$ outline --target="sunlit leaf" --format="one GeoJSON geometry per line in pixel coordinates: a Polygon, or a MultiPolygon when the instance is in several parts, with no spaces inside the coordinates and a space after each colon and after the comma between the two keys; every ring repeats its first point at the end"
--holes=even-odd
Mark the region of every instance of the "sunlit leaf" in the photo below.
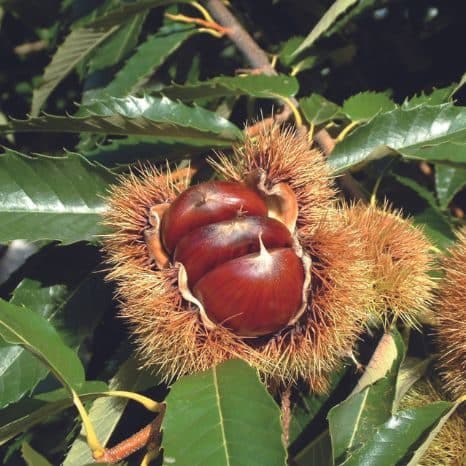
{"type": "Polygon", "coordinates": [[[423,440],[421,445],[417,447],[416,451],[407,465],[408,466],[419,466],[421,459],[426,452],[429,447],[436,436],[448,420],[454,413],[458,408],[460,404],[466,402],[466,396],[463,396],[454,403],[450,410],[446,413],[438,420],[437,424],[434,428],[430,430],[429,435],[423,440]]]}
{"type": "Polygon", "coordinates": [[[336,147],[327,160],[336,174],[359,166],[371,160],[388,155],[399,155],[408,159],[459,163],[463,163],[466,158],[466,107],[457,107],[450,104],[437,105],[439,106],[422,105],[411,109],[399,108],[377,115],[366,124],[357,128],[340,143],[336,147]]]}
{"type": "Polygon", "coordinates": [[[205,372],[182,378],[173,385],[166,400],[167,408],[163,425],[163,437],[164,459],[166,463],[174,463],[179,466],[189,466],[195,464],[206,466],[240,466],[253,463],[258,466],[284,466],[286,462],[286,454],[281,439],[280,410],[259,380],[256,371],[240,361],[232,360],[205,372]]]}
{"type": "Polygon", "coordinates": [[[377,430],[371,438],[367,440],[365,444],[351,455],[347,460],[339,464],[346,466],[392,466],[401,462],[404,458],[409,457],[416,451],[419,445],[419,441],[426,433],[435,428],[439,421],[449,412],[454,403],[444,402],[437,402],[429,405],[407,410],[401,411],[392,416],[381,426],[377,430]]]}
{"type": "Polygon", "coordinates": [[[0,131],[79,132],[86,132],[121,135],[144,135],[179,141],[194,139],[210,140],[220,142],[241,140],[242,132],[234,124],[210,111],[197,106],[191,107],[171,100],[166,97],[158,98],[149,96],[139,97],[129,96],[125,98],[111,98],[96,100],[89,104],[81,107],[80,117],[70,117],[47,115],[22,121],[17,120],[11,121],[8,125],[0,126],[0,131]]]}
{"type": "Polygon", "coordinates": [[[102,167],[94,165],[82,157],[72,156],[61,158],[40,157],[30,158],[10,150],[5,154],[0,156],[0,184],[2,188],[0,208],[2,219],[0,226],[0,242],[6,242],[16,239],[38,240],[43,239],[57,240],[66,243],[95,240],[97,236],[105,231],[100,224],[101,214],[105,209],[105,203],[102,197],[105,193],[108,186],[114,180],[114,176],[102,167]]]}

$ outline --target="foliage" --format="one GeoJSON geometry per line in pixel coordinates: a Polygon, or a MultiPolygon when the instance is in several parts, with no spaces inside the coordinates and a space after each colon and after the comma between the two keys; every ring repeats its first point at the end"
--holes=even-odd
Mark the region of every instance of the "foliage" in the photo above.
{"type": "MultiPolygon", "coordinates": [[[[148,161],[163,169],[195,167],[200,181],[212,176],[204,159],[215,150],[226,150],[243,139],[243,126],[279,113],[284,105],[293,106],[292,119],[313,137],[325,129],[337,144],[327,159],[333,173],[350,182],[366,201],[389,202],[413,217],[435,243],[438,259],[455,239],[455,230],[463,225],[466,178],[466,120],[464,63],[445,52],[459,47],[463,36],[463,1],[401,2],[340,0],[319,2],[232,2],[228,7],[271,57],[276,57],[276,73],[268,69],[249,70],[251,64],[232,38],[208,27],[213,19],[202,15],[208,3],[167,0],[111,0],[96,2],[0,0],[0,36],[3,43],[0,106],[0,328],[0,462],[6,466],[59,464],[79,466],[93,462],[84,434],[90,434],[76,410],[76,395],[85,404],[99,440],[112,446],[153,420],[155,415],[125,398],[106,397],[114,391],[137,392],[166,403],[162,441],[164,464],[217,466],[272,465],[414,465],[459,403],[449,400],[400,411],[399,399],[429,366],[432,335],[423,327],[404,339],[395,327],[386,332],[392,351],[383,350],[378,329],[363,336],[359,348],[364,364],[374,352],[380,356],[377,368],[369,362],[362,377],[347,360],[343,369],[333,375],[328,393],[310,393],[303,382],[294,387],[287,428],[280,410],[280,394],[242,361],[229,361],[206,372],[181,378],[170,386],[139,366],[130,331],[117,317],[118,304],[112,298],[112,287],[100,274],[107,266],[99,248],[107,231],[100,218],[106,207],[104,196],[119,174],[148,161]],[[6,266],[9,255],[19,254],[17,240],[25,240],[35,250],[30,257],[6,266]],[[181,15],[204,19],[204,23],[178,21],[181,15]]],[[[143,454],[134,454],[122,464],[139,464],[143,454]]]]}

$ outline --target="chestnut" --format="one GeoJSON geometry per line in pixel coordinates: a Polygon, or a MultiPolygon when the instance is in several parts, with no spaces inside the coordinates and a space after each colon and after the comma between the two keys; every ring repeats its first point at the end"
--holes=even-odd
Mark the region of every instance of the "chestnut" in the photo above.
{"type": "MultiPolygon", "coordinates": [[[[158,216],[162,215],[160,223],[160,240],[173,263],[179,263],[178,287],[183,297],[199,307],[201,319],[208,329],[220,324],[242,337],[256,337],[276,333],[295,322],[304,311],[306,299],[306,289],[309,285],[303,262],[302,252],[288,227],[279,220],[269,216],[269,206],[273,204],[265,191],[260,192],[242,183],[236,182],[212,181],[193,186],[179,195],[166,210],[159,209],[158,216]]],[[[157,250],[146,240],[149,249],[157,250]]],[[[275,209],[270,215],[277,214],[275,209]]]]}
{"type": "Polygon", "coordinates": [[[193,186],[179,195],[175,200],[162,218],[161,229],[161,237],[163,245],[170,254],[174,251],[176,245],[183,236],[196,228],[204,225],[234,218],[238,216],[252,216],[257,215],[262,216],[267,215],[267,206],[265,202],[257,192],[241,183],[221,181],[212,181],[193,186]]]}
{"type": "Polygon", "coordinates": [[[295,315],[302,303],[302,291],[304,280],[304,269],[301,261],[292,249],[276,249],[269,252],[263,246],[260,252],[240,257],[225,263],[206,274],[195,286],[193,294],[203,305],[209,319],[230,329],[235,333],[242,336],[259,336],[275,333],[287,326],[295,315]]]}
{"type": "Polygon", "coordinates": [[[234,219],[202,226],[185,235],[177,245],[174,254],[174,261],[182,263],[186,269],[190,288],[194,286],[202,276],[217,266],[235,258],[260,251],[259,235],[266,248],[273,248],[292,247],[293,240],[290,232],[282,223],[272,218],[254,216],[252,217],[239,217],[234,219]]]}

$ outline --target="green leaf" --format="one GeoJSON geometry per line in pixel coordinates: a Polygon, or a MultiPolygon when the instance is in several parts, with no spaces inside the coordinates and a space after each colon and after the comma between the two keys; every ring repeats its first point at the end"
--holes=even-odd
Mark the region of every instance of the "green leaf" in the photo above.
{"type": "Polygon", "coordinates": [[[69,390],[84,382],[84,369],[79,359],[73,351],[65,345],[62,339],[50,323],[43,317],[26,308],[13,305],[0,299],[0,336],[9,343],[23,346],[45,364],[57,379],[69,390]]]}
{"type": "Polygon", "coordinates": [[[140,13],[135,15],[119,28],[112,36],[107,38],[97,49],[95,49],[87,64],[88,68],[88,74],[117,64],[122,60],[137,46],[138,39],[147,13],[140,13]]]}
{"type": "Polygon", "coordinates": [[[340,173],[368,162],[368,161],[388,155],[399,155],[408,159],[464,163],[466,155],[466,107],[457,107],[449,104],[435,106],[423,105],[411,109],[397,108],[389,112],[379,114],[366,124],[357,128],[339,144],[335,148],[329,157],[328,161],[335,173],[340,173]]]}
{"type": "Polygon", "coordinates": [[[414,96],[403,103],[403,108],[413,108],[419,105],[427,104],[432,105],[438,105],[446,103],[451,101],[451,97],[454,92],[456,85],[452,84],[450,86],[433,90],[430,94],[426,94],[423,92],[420,94],[414,96]]]}
{"type": "MultiPolygon", "coordinates": [[[[28,279],[23,280],[16,289],[10,303],[19,306],[24,306],[53,324],[59,331],[68,346],[78,346],[84,339],[90,335],[98,323],[103,313],[111,303],[111,289],[98,275],[94,274],[74,286],[62,284],[44,287],[40,282],[28,279]]],[[[48,373],[48,369],[29,352],[22,347],[0,342],[0,408],[18,400],[37,385],[48,373]]]]}
{"type": "Polygon", "coordinates": [[[275,75],[271,76],[263,75],[248,75],[244,76],[229,77],[225,76],[217,77],[207,81],[186,85],[172,85],[161,90],[160,93],[172,99],[180,99],[184,101],[192,101],[197,99],[247,95],[262,98],[290,97],[295,95],[299,89],[299,85],[297,79],[293,77],[284,75],[275,75]]]}
{"type": "Polygon", "coordinates": [[[417,211],[413,218],[415,223],[422,226],[427,236],[439,247],[443,249],[448,248],[455,237],[451,226],[447,219],[438,207],[434,196],[429,190],[422,186],[412,179],[400,176],[395,176],[397,181],[408,188],[424,201],[424,205],[421,209],[417,211]]]}
{"type": "Polygon", "coordinates": [[[196,29],[183,27],[181,29],[177,23],[177,28],[163,28],[156,34],[148,37],[145,42],[140,45],[135,52],[118,72],[113,80],[103,89],[99,93],[100,95],[121,96],[125,96],[138,90],[144,85],[146,81],[166,60],[175,51],[190,37],[196,33],[196,29]]]}
{"type": "Polygon", "coordinates": [[[348,8],[355,4],[359,0],[336,0],[323,16],[321,18],[308,35],[294,52],[293,55],[296,56],[315,43],[315,41],[333,25],[340,15],[344,13],[348,8]]]}
{"type": "Polygon", "coordinates": [[[332,452],[331,439],[328,430],[325,430],[294,457],[291,464],[299,466],[334,466],[332,459],[332,452]]]}
{"type": "Polygon", "coordinates": [[[198,464],[205,466],[240,466],[253,463],[258,466],[284,466],[286,462],[286,454],[281,439],[280,410],[259,380],[256,371],[249,367],[243,361],[231,360],[208,371],[183,378],[174,384],[166,400],[167,408],[163,425],[163,437],[164,459],[166,463],[172,462],[179,466],[198,464]]]}
{"type": "MultiPolygon", "coordinates": [[[[48,418],[72,406],[73,402],[67,391],[62,388],[53,392],[41,395],[40,397],[25,399],[0,411],[0,445],[2,445],[15,436],[30,429],[38,424],[46,422],[48,418]]],[[[92,400],[99,397],[100,393],[107,390],[107,386],[102,382],[93,381],[91,382],[84,382],[76,387],[76,391],[79,395],[82,401],[92,400]]]]}
{"type": "MultiPolygon", "coordinates": [[[[378,349],[382,350],[395,344],[396,350],[395,355],[387,358],[390,362],[390,370],[380,379],[349,397],[341,403],[331,409],[328,416],[333,456],[336,463],[340,463],[347,455],[365,443],[374,433],[378,426],[382,424],[391,416],[396,390],[396,381],[399,368],[404,356],[404,350],[400,335],[397,332],[391,335],[387,334],[387,342],[378,349]]],[[[379,372],[381,367],[387,367],[386,363],[380,364],[380,356],[384,359],[385,354],[381,353],[372,358],[368,370],[379,372]]]]}
{"type": "Polygon", "coordinates": [[[33,94],[31,112],[31,116],[37,116],[48,97],[61,81],[86,57],[117,30],[119,26],[114,26],[107,29],[75,29],[67,36],[63,44],[59,46],[50,63],[45,69],[41,86],[34,90],[33,94]]]}
{"type": "MultiPolygon", "coordinates": [[[[129,400],[125,398],[107,397],[103,397],[94,401],[88,412],[92,423],[95,429],[97,436],[102,443],[106,445],[111,436],[122,417],[129,400]]],[[[159,379],[140,369],[138,361],[130,357],[126,362],[122,364],[113,378],[109,381],[109,390],[121,390],[135,392],[143,391],[160,383],[159,379]]],[[[83,428],[73,443],[62,465],[65,466],[79,466],[93,462],[90,450],[85,439],[85,429],[83,428]]]]}
{"type": "Polygon", "coordinates": [[[354,121],[369,120],[379,113],[393,110],[396,106],[389,96],[387,92],[379,92],[365,91],[352,96],[345,100],[342,107],[342,111],[346,114],[349,119],[354,121]]]}
{"type": "Polygon", "coordinates": [[[345,366],[332,374],[330,380],[330,385],[327,393],[321,394],[317,394],[311,391],[309,393],[302,395],[296,403],[292,410],[292,414],[290,426],[290,444],[297,440],[304,430],[321,410],[347,371],[347,366],[345,366]]]}
{"type": "Polygon", "coordinates": [[[445,415],[449,412],[453,405],[452,403],[444,402],[437,402],[431,404],[413,409],[409,409],[399,412],[388,419],[384,424],[380,426],[372,437],[358,450],[353,453],[341,466],[392,466],[398,464],[406,464],[403,459],[410,456],[418,447],[419,442],[428,431],[432,430],[445,415]]]}
{"type": "Polygon", "coordinates": [[[399,402],[412,386],[416,382],[424,375],[428,367],[431,362],[431,358],[423,359],[412,357],[408,357],[403,362],[398,374],[395,399],[394,404],[394,411],[398,410],[399,402]]]}
{"type": "Polygon", "coordinates": [[[105,209],[105,204],[103,199],[107,186],[115,179],[113,175],[102,167],[92,164],[81,156],[71,156],[62,158],[40,157],[30,158],[9,149],[5,154],[0,156],[0,184],[2,188],[2,200],[0,208],[2,219],[0,227],[0,242],[6,242],[16,239],[24,239],[33,241],[43,239],[57,240],[66,243],[95,240],[95,237],[105,231],[100,224],[101,214],[105,209]]]}
{"type": "Polygon", "coordinates": [[[31,447],[27,442],[23,442],[21,449],[22,456],[28,466],[52,466],[50,462],[46,458],[31,447]]]}
{"type": "Polygon", "coordinates": [[[242,133],[234,124],[212,112],[199,107],[193,107],[172,101],[166,97],[156,98],[148,96],[138,97],[129,96],[125,98],[110,98],[103,100],[97,100],[88,105],[80,107],[81,113],[79,117],[67,117],[47,115],[22,121],[11,121],[8,125],[0,126],[0,131],[7,131],[87,132],[122,135],[144,135],[179,141],[194,139],[211,140],[217,142],[236,141],[242,139],[242,133]]]}
{"type": "Polygon", "coordinates": [[[416,450],[410,461],[406,466],[415,466],[419,465],[422,457],[424,455],[434,439],[439,432],[451,416],[457,409],[462,402],[463,404],[466,399],[465,395],[455,402],[449,411],[439,419],[437,425],[429,432],[428,436],[424,439],[422,443],[416,450]]]}
{"type": "Polygon", "coordinates": [[[324,98],[324,97],[314,93],[307,97],[299,100],[300,107],[307,121],[315,125],[325,123],[341,115],[341,108],[336,104],[324,98]]]}
{"type": "Polygon", "coordinates": [[[435,164],[435,183],[437,196],[441,209],[445,210],[454,197],[466,184],[466,168],[455,167],[442,164],[435,164]]]}

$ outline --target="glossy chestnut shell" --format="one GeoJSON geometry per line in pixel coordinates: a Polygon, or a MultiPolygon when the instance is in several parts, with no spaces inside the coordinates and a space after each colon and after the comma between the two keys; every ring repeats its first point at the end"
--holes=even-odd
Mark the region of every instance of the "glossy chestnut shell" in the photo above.
{"type": "Polygon", "coordinates": [[[301,249],[285,224],[269,216],[267,201],[264,194],[242,183],[219,181],[212,181],[193,186],[179,195],[163,213],[160,222],[160,239],[172,263],[180,263],[179,288],[184,297],[199,306],[203,322],[210,328],[216,325],[223,325],[241,337],[256,337],[275,333],[296,322],[304,310],[307,282],[301,249]]]}

